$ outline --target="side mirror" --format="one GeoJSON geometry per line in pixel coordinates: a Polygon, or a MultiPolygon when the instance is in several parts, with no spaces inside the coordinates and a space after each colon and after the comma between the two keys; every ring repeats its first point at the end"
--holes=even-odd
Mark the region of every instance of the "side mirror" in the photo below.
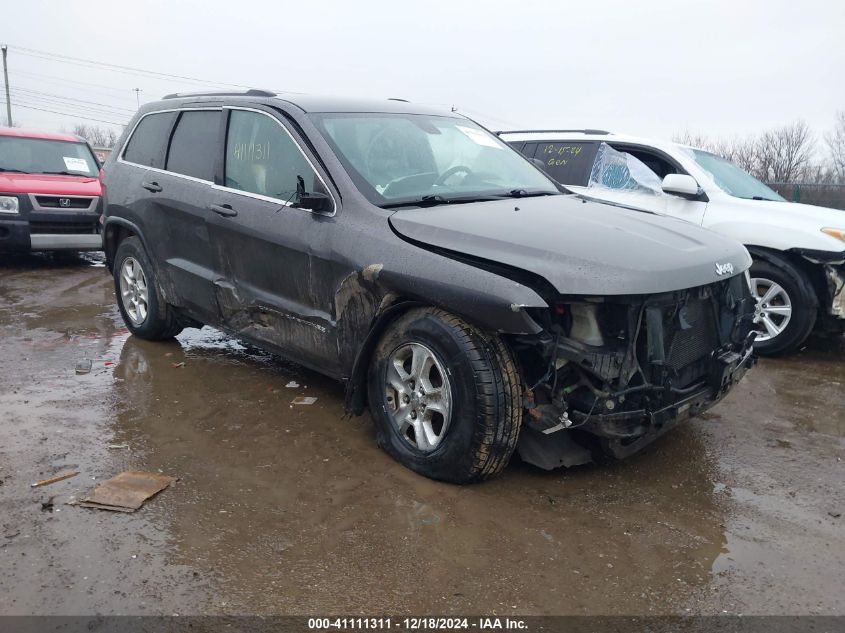
{"type": "Polygon", "coordinates": [[[315,193],[301,193],[293,206],[304,209],[320,213],[326,213],[331,211],[332,207],[331,198],[326,194],[314,192],[315,193]]]}
{"type": "Polygon", "coordinates": [[[538,168],[544,171],[546,166],[544,162],[541,160],[536,158],[532,158],[531,160],[534,165],[538,168]]]}
{"type": "Polygon", "coordinates": [[[686,174],[669,174],[662,180],[662,190],[666,193],[679,195],[685,197],[697,197],[702,192],[697,182],[693,177],[686,174]]]}

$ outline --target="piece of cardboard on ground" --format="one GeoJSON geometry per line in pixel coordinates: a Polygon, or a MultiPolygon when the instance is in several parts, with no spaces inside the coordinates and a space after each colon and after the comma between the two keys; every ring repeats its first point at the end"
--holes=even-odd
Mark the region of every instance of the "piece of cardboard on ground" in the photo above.
{"type": "Polygon", "coordinates": [[[157,474],[133,471],[126,471],[102,483],[87,497],[78,502],[80,506],[100,509],[125,512],[135,512],[148,499],[160,492],[176,481],[175,477],[157,474]]]}

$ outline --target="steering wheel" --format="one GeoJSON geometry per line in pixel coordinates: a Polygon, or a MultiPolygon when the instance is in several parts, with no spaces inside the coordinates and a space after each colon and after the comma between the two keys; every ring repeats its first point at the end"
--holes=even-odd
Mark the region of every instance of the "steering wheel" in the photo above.
{"type": "Polygon", "coordinates": [[[469,167],[462,165],[457,165],[448,169],[439,176],[433,184],[435,186],[440,186],[445,185],[445,183],[452,175],[459,173],[465,173],[467,176],[474,172],[469,167]]]}

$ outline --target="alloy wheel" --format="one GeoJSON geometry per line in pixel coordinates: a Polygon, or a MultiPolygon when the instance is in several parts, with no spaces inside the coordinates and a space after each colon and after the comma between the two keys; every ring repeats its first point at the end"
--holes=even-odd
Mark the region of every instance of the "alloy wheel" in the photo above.
{"type": "Polygon", "coordinates": [[[126,257],[123,262],[120,274],[120,287],[121,299],[124,309],[134,325],[141,325],[147,318],[149,307],[149,294],[146,277],[138,261],[132,257],[126,257]]]}
{"type": "Polygon", "coordinates": [[[419,343],[407,343],[394,350],[388,359],[386,376],[385,395],[388,413],[401,437],[412,447],[423,452],[432,452],[440,445],[449,427],[451,415],[451,393],[449,379],[445,369],[431,349],[419,343]]]}
{"type": "Polygon", "coordinates": [[[774,281],[763,278],[751,278],[751,289],[757,303],[755,311],[754,322],[757,326],[758,333],[756,339],[757,343],[771,340],[779,335],[785,330],[792,318],[793,307],[790,297],[784,288],[774,281]]]}

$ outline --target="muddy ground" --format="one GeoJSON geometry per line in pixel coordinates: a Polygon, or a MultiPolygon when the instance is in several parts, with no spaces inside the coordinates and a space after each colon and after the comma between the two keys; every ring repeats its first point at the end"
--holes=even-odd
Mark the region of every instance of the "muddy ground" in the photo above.
{"type": "Polygon", "coordinates": [[[548,473],[514,462],[500,478],[481,485],[458,487],[426,480],[397,465],[376,447],[370,418],[344,418],[340,385],[208,329],[185,331],[174,344],[151,344],[129,337],[117,313],[110,278],[97,257],[55,259],[33,256],[0,262],[0,614],[327,614],[712,614],[845,614],[845,470],[845,340],[816,340],[791,359],[765,360],[715,410],[679,428],[631,460],[548,473]],[[180,480],[132,515],[66,505],[126,468],[167,473],[180,480]],[[80,475],[38,490],[30,483],[70,469],[80,475]],[[94,360],[90,374],[76,375],[76,362],[86,358],[94,360]],[[297,394],[317,397],[312,406],[290,406],[297,394]]]}

